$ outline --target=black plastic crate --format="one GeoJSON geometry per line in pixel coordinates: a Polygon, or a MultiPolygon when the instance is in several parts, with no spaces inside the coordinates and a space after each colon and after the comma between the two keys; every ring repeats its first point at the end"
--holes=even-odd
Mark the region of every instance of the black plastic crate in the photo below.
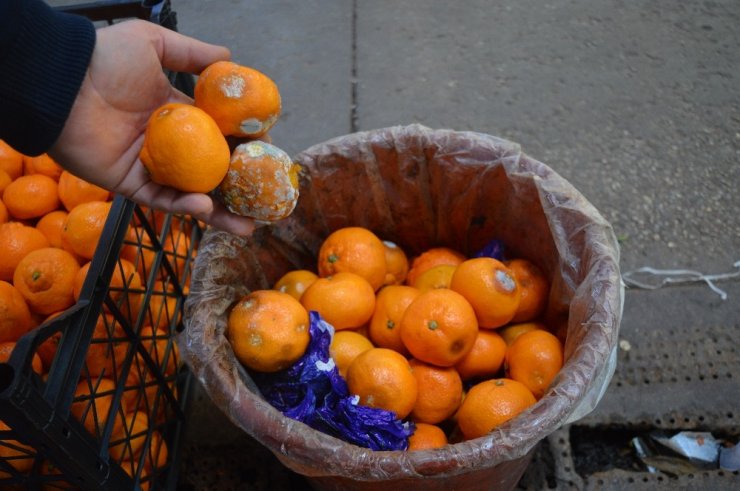
{"type": "MultiPolygon", "coordinates": [[[[173,336],[182,328],[182,308],[187,292],[190,269],[203,230],[195,219],[145,209],[116,195],[77,303],[20,338],[7,363],[0,363],[0,453],[0,489],[174,489],[177,483],[178,457],[191,374],[180,362],[173,336]],[[43,368],[39,374],[33,369],[40,360],[43,368]]],[[[108,23],[127,18],[142,18],[176,30],[176,18],[169,1],[153,2],[106,1],[59,8],[108,23]]],[[[192,96],[193,78],[188,74],[170,73],[170,81],[180,90],[192,96]]]]}

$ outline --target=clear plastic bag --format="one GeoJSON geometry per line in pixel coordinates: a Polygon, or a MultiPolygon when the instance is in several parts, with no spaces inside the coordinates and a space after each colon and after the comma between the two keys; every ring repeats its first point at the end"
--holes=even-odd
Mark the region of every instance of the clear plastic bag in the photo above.
{"type": "Polygon", "coordinates": [[[206,232],[197,255],[186,311],[186,328],[179,338],[181,353],[216,405],[238,426],[269,448],[287,467],[307,476],[319,489],[400,489],[412,484],[427,489],[508,489],[516,485],[537,443],[564,424],[583,417],[597,405],[613,374],[623,300],[618,245],[611,226],[577,190],[549,167],[525,155],[517,144],[480,133],[434,130],[416,124],[351,134],[313,146],[294,158],[302,167],[300,201],[292,216],[276,224],[260,228],[250,239],[215,231],[206,232]],[[471,255],[492,239],[502,240],[510,257],[532,258],[545,272],[552,284],[547,314],[550,325],[566,335],[565,365],[547,393],[536,405],[486,436],[435,450],[408,452],[376,452],[341,441],[285,417],[262,399],[247,372],[239,365],[223,333],[230,304],[253,289],[268,288],[290,268],[315,268],[315,257],[322,240],[331,230],[350,225],[366,226],[382,238],[396,242],[412,256],[431,246],[446,245],[471,255]]]}

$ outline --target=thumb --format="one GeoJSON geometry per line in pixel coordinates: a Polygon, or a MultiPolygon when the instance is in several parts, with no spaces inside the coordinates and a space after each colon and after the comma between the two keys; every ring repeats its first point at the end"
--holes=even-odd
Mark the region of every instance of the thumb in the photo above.
{"type": "Polygon", "coordinates": [[[203,42],[149,22],[152,30],[154,46],[163,67],[171,70],[180,72],[199,73],[209,65],[215,62],[230,59],[230,52],[228,48],[203,42]]]}

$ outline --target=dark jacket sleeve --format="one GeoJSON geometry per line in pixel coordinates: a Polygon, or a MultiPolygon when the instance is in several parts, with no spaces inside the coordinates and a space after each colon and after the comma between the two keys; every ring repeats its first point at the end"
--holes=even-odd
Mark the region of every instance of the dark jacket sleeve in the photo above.
{"type": "Polygon", "coordinates": [[[40,0],[0,0],[0,138],[22,153],[29,155],[37,155],[48,150],[59,136],[83,81],[95,44],[95,29],[92,23],[84,17],[57,12],[40,0]]]}

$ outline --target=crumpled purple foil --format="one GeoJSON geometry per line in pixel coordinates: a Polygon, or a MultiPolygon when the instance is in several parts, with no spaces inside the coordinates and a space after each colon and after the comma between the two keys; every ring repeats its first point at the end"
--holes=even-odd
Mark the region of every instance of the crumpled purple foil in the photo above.
{"type": "Polygon", "coordinates": [[[316,311],[310,311],[310,331],[311,339],[305,354],[290,368],[274,373],[253,373],[254,380],[267,401],[287,416],[302,422],[313,428],[351,443],[374,450],[407,450],[408,438],[414,431],[413,423],[400,421],[392,411],[358,405],[359,397],[350,395],[346,382],[339,373],[329,352],[334,330],[316,311]]]}
{"type": "Polygon", "coordinates": [[[490,257],[501,261],[505,261],[504,246],[502,241],[495,239],[493,239],[485,245],[482,249],[475,253],[472,257],[478,258],[479,257],[490,257]]]}

